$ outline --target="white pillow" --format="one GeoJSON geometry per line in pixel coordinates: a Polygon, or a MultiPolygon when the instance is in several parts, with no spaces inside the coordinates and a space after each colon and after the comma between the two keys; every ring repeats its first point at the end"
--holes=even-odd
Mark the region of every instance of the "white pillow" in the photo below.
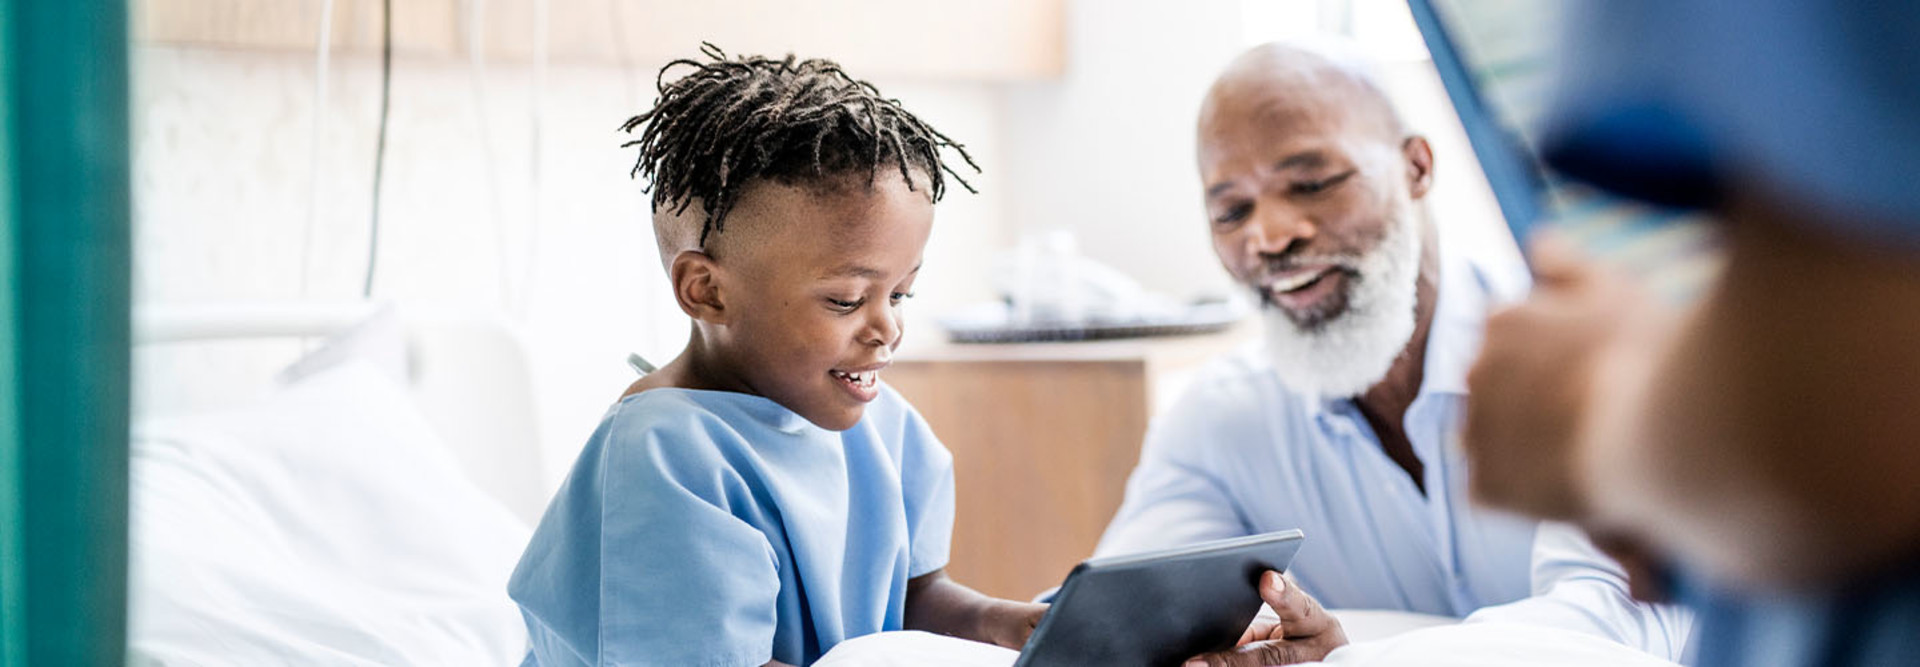
{"type": "Polygon", "coordinates": [[[506,580],[529,536],[528,529],[466,478],[400,386],[365,363],[351,362],[313,373],[245,411],[152,421],[136,427],[132,448],[132,517],[130,657],[135,664],[409,664],[512,665],[525,656],[525,633],[517,608],[505,595],[506,580]]]}

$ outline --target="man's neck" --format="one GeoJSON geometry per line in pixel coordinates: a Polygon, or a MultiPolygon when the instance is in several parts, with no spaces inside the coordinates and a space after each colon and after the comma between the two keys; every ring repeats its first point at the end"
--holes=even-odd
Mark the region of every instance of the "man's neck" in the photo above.
{"type": "Polygon", "coordinates": [[[1418,394],[1423,381],[1427,346],[1437,304],[1439,281],[1437,242],[1431,225],[1424,225],[1421,262],[1416,285],[1416,324],[1414,332],[1384,378],[1356,399],[1356,403],[1377,436],[1384,452],[1407,472],[1416,486],[1424,492],[1424,466],[1413,450],[1404,425],[1405,415],[1418,394]]]}

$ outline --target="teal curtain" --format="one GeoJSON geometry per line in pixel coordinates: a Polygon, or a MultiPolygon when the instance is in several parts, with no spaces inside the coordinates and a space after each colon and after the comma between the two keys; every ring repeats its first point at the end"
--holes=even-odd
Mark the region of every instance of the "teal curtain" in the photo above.
{"type": "Polygon", "coordinates": [[[130,241],[127,7],[124,3],[95,0],[0,0],[0,665],[104,665],[124,663],[126,651],[130,241]]]}

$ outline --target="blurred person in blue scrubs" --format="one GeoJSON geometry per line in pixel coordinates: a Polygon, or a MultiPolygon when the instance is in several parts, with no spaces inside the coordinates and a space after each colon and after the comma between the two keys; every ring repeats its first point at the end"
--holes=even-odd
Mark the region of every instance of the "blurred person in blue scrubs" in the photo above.
{"type": "MultiPolygon", "coordinates": [[[[1265,340],[1213,363],[1151,428],[1122,506],[1097,548],[1100,555],[1114,555],[1298,527],[1310,537],[1289,570],[1299,587],[1329,607],[1401,610],[1480,620],[1545,624],[1593,633],[1667,658],[1680,655],[1690,619],[1677,609],[1643,605],[1629,598],[1624,571],[1597,551],[1578,530],[1473,507],[1468,501],[1465,460],[1455,443],[1467,400],[1465,379],[1488,309],[1521,297],[1527,282],[1523,265],[1456,246],[1424,202],[1435,178],[1433,150],[1425,138],[1409,130],[1382,91],[1357,63],[1277,43],[1256,48],[1236,59],[1211,87],[1198,119],[1197,154],[1209,231],[1222,266],[1261,303],[1265,340]]],[[[1249,643],[1212,664],[1263,664],[1317,658],[1341,643],[1318,634],[1249,643]]]]}
{"type": "Polygon", "coordinates": [[[1529,301],[1490,320],[1486,351],[1469,379],[1475,397],[1467,425],[1477,496],[1505,507],[1585,524],[1642,541],[1673,565],[1678,595],[1699,609],[1698,665],[1920,665],[1920,346],[1920,77],[1920,4],[1749,0],[1740,2],[1592,3],[1575,14],[1565,90],[1547,133],[1548,158],[1564,172],[1625,195],[1714,211],[1728,250],[1725,271],[1703,300],[1677,309],[1650,298],[1634,281],[1547,239],[1535,249],[1536,287],[1529,301]]]}

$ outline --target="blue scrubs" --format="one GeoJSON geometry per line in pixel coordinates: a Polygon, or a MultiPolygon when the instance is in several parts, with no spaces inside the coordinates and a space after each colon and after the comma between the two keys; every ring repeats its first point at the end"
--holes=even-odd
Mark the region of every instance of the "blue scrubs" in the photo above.
{"type": "MultiPolygon", "coordinates": [[[[1646,196],[1644,174],[1671,164],[1706,165],[1722,178],[1751,178],[1772,193],[1836,215],[1805,217],[1808,225],[1843,239],[1913,256],[1920,251],[1920,193],[1912,172],[1920,152],[1920,4],[1909,2],[1826,2],[1815,0],[1700,0],[1685,2],[1586,1],[1568,34],[1566,79],[1549,122],[1548,154],[1564,172],[1629,196],[1646,196]],[[1651,129],[1619,121],[1650,110],[1676,127],[1651,129]],[[1693,141],[1666,144],[1661,137],[1690,136],[1693,141]]],[[[1920,665],[1920,554],[1892,572],[1863,578],[1842,589],[1806,594],[1754,594],[1698,588],[1685,597],[1699,609],[1699,666],[1920,665]]],[[[1694,203],[1711,206],[1727,193],[1703,188],[1694,203]]]]}
{"type": "Polygon", "coordinates": [[[626,397],[608,412],[548,508],[509,583],[509,594],[521,607],[533,644],[529,665],[625,664],[705,666],[762,665],[771,659],[806,666],[844,639],[902,628],[907,581],[946,566],[953,513],[952,458],[923,420],[898,393],[884,386],[859,423],[845,432],[826,431],[769,399],[738,393],[661,388],[626,397]]]}

